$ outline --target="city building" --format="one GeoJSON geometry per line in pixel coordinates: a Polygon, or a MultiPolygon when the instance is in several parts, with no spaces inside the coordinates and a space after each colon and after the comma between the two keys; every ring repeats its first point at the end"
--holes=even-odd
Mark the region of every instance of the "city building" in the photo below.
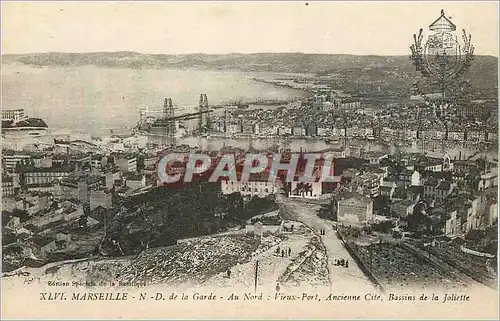
{"type": "Polygon", "coordinates": [[[479,191],[490,188],[499,186],[498,185],[498,174],[497,176],[498,169],[494,168],[485,173],[481,174],[480,180],[478,185],[478,189],[479,191]]]}
{"type": "Polygon", "coordinates": [[[361,103],[358,101],[354,100],[350,100],[346,99],[347,100],[342,101],[340,105],[340,108],[345,109],[352,109],[350,110],[358,109],[361,107],[361,103]]]}
{"type": "Polygon", "coordinates": [[[6,227],[12,230],[15,230],[20,224],[20,218],[15,216],[12,216],[7,222],[6,227]]]}
{"type": "Polygon", "coordinates": [[[438,185],[435,190],[435,198],[438,200],[442,201],[452,193],[453,189],[453,185],[451,182],[445,181],[441,181],[438,185]]]}
{"type": "Polygon", "coordinates": [[[465,136],[467,141],[474,142],[484,142],[486,139],[486,133],[482,131],[474,130],[469,130],[471,131],[466,131],[465,136]]]}
{"type": "Polygon", "coordinates": [[[368,152],[363,155],[363,158],[369,160],[369,163],[372,165],[379,165],[381,161],[382,160],[387,158],[388,156],[388,154],[384,152],[368,152]]]}
{"type": "Polygon", "coordinates": [[[499,141],[498,140],[498,134],[497,132],[489,131],[488,133],[487,131],[486,141],[491,142],[499,141]]]}
{"type": "Polygon", "coordinates": [[[486,201],[486,198],[477,195],[465,194],[460,194],[451,205],[450,212],[450,218],[446,221],[445,228],[445,234],[448,236],[464,236],[472,230],[484,230],[490,225],[491,217],[496,214],[491,212],[491,208],[486,201]]]}
{"type": "Polygon", "coordinates": [[[115,157],[115,161],[114,162],[115,166],[117,166],[121,173],[136,172],[137,170],[137,161],[136,157],[128,155],[127,156],[123,156],[115,157]]]}
{"type": "Polygon", "coordinates": [[[471,206],[467,210],[467,217],[466,228],[465,232],[467,233],[473,230],[484,230],[489,222],[489,207],[488,212],[480,210],[482,204],[482,199],[479,197],[473,200],[471,206]]]}
{"type": "Polygon", "coordinates": [[[129,188],[133,190],[145,187],[146,185],[146,181],[145,176],[144,174],[136,173],[129,172],[122,175],[125,180],[125,185],[129,188]]]}
{"type": "Polygon", "coordinates": [[[445,226],[445,235],[449,237],[460,237],[464,235],[465,226],[466,222],[464,215],[462,215],[462,211],[456,210],[455,210],[450,213],[450,218],[446,221],[445,226]]]}
{"type": "Polygon", "coordinates": [[[32,155],[22,154],[16,154],[8,155],[10,154],[5,154],[2,156],[3,160],[3,165],[7,171],[15,171],[16,167],[17,164],[22,163],[27,163],[25,164],[31,163],[31,161],[33,157],[32,155]]]}
{"type": "Polygon", "coordinates": [[[108,160],[106,156],[100,155],[94,155],[91,157],[90,164],[91,168],[94,169],[99,170],[106,166],[108,160]]]}
{"type": "Polygon", "coordinates": [[[346,187],[350,191],[359,193],[368,197],[374,198],[379,195],[379,188],[381,184],[381,177],[376,174],[368,172],[358,176],[354,176],[351,180],[346,187]]]}
{"type": "Polygon", "coordinates": [[[29,186],[31,185],[44,184],[49,185],[54,183],[54,181],[63,179],[69,176],[75,169],[75,167],[71,165],[64,165],[62,166],[56,166],[48,168],[43,167],[39,168],[30,168],[25,170],[24,174],[25,180],[25,184],[29,186]]]}
{"type": "Polygon", "coordinates": [[[498,225],[498,203],[496,202],[489,206],[488,225],[491,226],[498,225]]]}
{"type": "Polygon", "coordinates": [[[279,182],[275,181],[269,182],[269,174],[266,172],[251,174],[248,181],[244,182],[239,180],[234,181],[232,180],[221,180],[221,190],[223,194],[230,194],[239,192],[241,195],[250,197],[257,196],[262,197],[269,196],[275,194],[279,192],[281,186],[279,182]]]}
{"type": "Polygon", "coordinates": [[[76,155],[72,157],[71,156],[70,163],[74,164],[76,168],[83,169],[92,167],[91,166],[91,162],[92,156],[88,154],[79,154],[81,155],[76,155]]]}
{"type": "Polygon", "coordinates": [[[373,201],[369,198],[358,193],[352,192],[342,192],[334,196],[333,200],[334,216],[336,213],[337,221],[340,223],[346,224],[355,223],[368,223],[372,222],[373,218],[373,201]]]}
{"type": "Polygon", "coordinates": [[[48,156],[40,156],[38,157],[33,157],[33,166],[37,168],[49,168],[53,167],[53,162],[52,157],[48,156]]]}
{"type": "Polygon", "coordinates": [[[399,218],[406,218],[413,213],[415,202],[409,199],[404,199],[406,200],[400,200],[391,204],[390,206],[391,212],[395,213],[399,218]]]}
{"type": "Polygon", "coordinates": [[[387,198],[392,199],[397,185],[395,182],[387,181],[383,181],[379,188],[379,194],[382,196],[389,197],[387,198]]]}
{"type": "Polygon", "coordinates": [[[292,135],[295,136],[301,137],[306,135],[306,129],[302,127],[298,126],[292,128],[292,135]]]}
{"type": "Polygon", "coordinates": [[[23,109],[8,109],[6,110],[2,110],[2,121],[11,121],[15,123],[24,120],[28,118],[25,114],[23,109]]]}
{"type": "Polygon", "coordinates": [[[463,131],[449,131],[448,134],[448,140],[457,141],[464,141],[465,139],[465,132],[463,131]]]}
{"type": "Polygon", "coordinates": [[[408,199],[415,203],[420,200],[423,196],[424,192],[424,186],[420,185],[417,186],[413,185],[406,190],[407,195],[407,199],[408,199]]]}
{"type": "Polygon", "coordinates": [[[13,177],[5,175],[2,175],[2,197],[4,197],[11,196],[15,194],[14,184],[14,180],[13,177]]]}
{"type": "Polygon", "coordinates": [[[433,158],[429,157],[425,160],[419,163],[418,166],[421,169],[426,171],[437,172],[442,172],[453,171],[454,167],[454,163],[452,163],[450,158],[448,154],[445,154],[442,159],[438,158],[433,158]]]}
{"type": "Polygon", "coordinates": [[[56,189],[55,196],[64,199],[76,199],[83,203],[89,203],[90,191],[95,190],[102,185],[102,178],[98,176],[86,175],[76,176],[68,177],[62,180],[57,184],[56,189]]]}
{"type": "Polygon", "coordinates": [[[424,193],[423,197],[429,200],[435,200],[442,201],[452,193],[453,189],[453,184],[450,182],[434,178],[431,178],[425,182],[423,186],[424,186],[424,193]]]}
{"type": "Polygon", "coordinates": [[[290,127],[286,126],[282,126],[277,128],[277,134],[282,136],[283,135],[291,135],[293,129],[290,127]]]}
{"type": "Polygon", "coordinates": [[[405,188],[406,188],[412,184],[412,179],[413,173],[416,171],[405,168],[399,174],[397,183],[398,187],[405,188]]]}
{"type": "Polygon", "coordinates": [[[144,163],[143,161],[144,166],[144,170],[143,168],[144,173],[149,173],[151,174],[156,172],[156,166],[160,158],[160,157],[155,155],[153,156],[148,156],[144,158],[144,163]]]}
{"type": "Polygon", "coordinates": [[[348,153],[346,149],[344,148],[340,148],[336,149],[330,149],[326,152],[333,154],[332,155],[334,159],[339,159],[346,158],[348,155],[348,153]]]}
{"type": "Polygon", "coordinates": [[[117,181],[121,181],[122,177],[122,173],[116,168],[113,168],[109,170],[104,174],[105,186],[108,189],[113,189],[117,181]]]}
{"type": "Polygon", "coordinates": [[[40,216],[35,216],[26,222],[40,228],[42,228],[52,223],[59,222],[65,222],[74,220],[85,214],[84,213],[82,204],[77,204],[69,202],[58,203],[60,207],[44,215],[40,216]]]}
{"type": "Polygon", "coordinates": [[[112,200],[113,200],[112,194],[110,190],[105,188],[101,188],[94,190],[90,191],[90,199],[89,201],[90,205],[90,209],[92,210],[100,206],[107,209],[111,208],[113,204],[112,200]]]}
{"type": "Polygon", "coordinates": [[[412,173],[411,180],[411,186],[421,186],[421,174],[417,171],[416,170],[412,173]]]}

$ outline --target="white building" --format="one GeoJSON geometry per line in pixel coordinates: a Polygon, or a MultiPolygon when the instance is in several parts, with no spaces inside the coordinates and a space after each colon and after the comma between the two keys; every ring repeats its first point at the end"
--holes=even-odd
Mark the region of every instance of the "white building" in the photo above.
{"type": "Polygon", "coordinates": [[[126,186],[133,190],[145,187],[146,186],[146,182],[145,175],[141,174],[133,173],[127,173],[122,177],[124,177],[126,186]]]}
{"type": "Polygon", "coordinates": [[[112,207],[112,194],[110,190],[106,189],[99,189],[90,192],[89,201],[90,205],[90,209],[92,210],[99,206],[108,209],[112,207]]]}
{"type": "Polygon", "coordinates": [[[137,160],[135,157],[131,156],[124,156],[122,157],[116,157],[115,160],[115,165],[119,168],[120,172],[125,173],[132,172],[136,172],[137,170],[137,160]]]}
{"type": "Polygon", "coordinates": [[[489,208],[489,226],[491,226],[495,224],[498,220],[498,203],[493,203],[495,204],[491,204],[489,208]]]}
{"type": "Polygon", "coordinates": [[[419,172],[418,171],[414,171],[411,177],[411,186],[421,186],[421,176],[419,172]]]}
{"type": "Polygon", "coordinates": [[[15,123],[28,118],[24,113],[24,110],[22,109],[11,109],[9,110],[2,110],[2,121],[12,121],[15,123]]]}
{"type": "Polygon", "coordinates": [[[369,198],[357,193],[348,192],[344,192],[334,197],[334,211],[337,217],[337,221],[340,223],[367,223],[373,221],[373,201],[369,198]]]}
{"type": "Polygon", "coordinates": [[[223,194],[230,194],[239,192],[244,196],[256,196],[263,197],[278,193],[279,191],[279,186],[276,182],[260,181],[250,181],[246,182],[227,180],[221,180],[221,190],[223,194]]]}
{"type": "Polygon", "coordinates": [[[445,224],[445,235],[449,237],[463,236],[464,235],[463,230],[464,232],[464,228],[462,218],[457,210],[456,210],[450,213],[450,219],[447,220],[445,224]]]}
{"type": "Polygon", "coordinates": [[[15,170],[17,162],[18,163],[24,162],[28,162],[33,158],[31,155],[21,154],[7,155],[3,154],[3,159],[4,165],[6,170],[11,171],[15,170]]]}

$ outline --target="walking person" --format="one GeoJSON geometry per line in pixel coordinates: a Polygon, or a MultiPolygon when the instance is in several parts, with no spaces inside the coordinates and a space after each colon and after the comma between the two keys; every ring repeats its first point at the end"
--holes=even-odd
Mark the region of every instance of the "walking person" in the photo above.
{"type": "Polygon", "coordinates": [[[278,246],[276,250],[276,253],[279,257],[280,251],[280,247],[278,246]]]}
{"type": "Polygon", "coordinates": [[[227,271],[227,278],[230,278],[231,276],[231,271],[229,268],[227,271]]]}
{"type": "Polygon", "coordinates": [[[280,286],[278,282],[276,285],[276,292],[280,292],[280,286]]]}
{"type": "Polygon", "coordinates": [[[284,258],[285,252],[286,251],[282,250],[281,253],[282,258],[284,258]]]}
{"type": "Polygon", "coordinates": [[[288,256],[292,255],[291,254],[291,249],[289,246],[288,251],[288,256]]]}

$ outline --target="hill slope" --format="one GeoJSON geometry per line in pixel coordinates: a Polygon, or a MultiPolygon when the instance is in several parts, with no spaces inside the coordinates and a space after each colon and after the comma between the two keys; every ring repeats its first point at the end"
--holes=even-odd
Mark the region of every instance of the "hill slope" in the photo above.
{"type": "MultiPolygon", "coordinates": [[[[188,68],[218,70],[225,70],[232,69],[251,72],[250,71],[300,73],[332,73],[370,70],[371,78],[378,74],[377,79],[382,76],[382,71],[394,72],[401,75],[416,73],[409,56],[365,56],[330,54],[281,53],[229,54],[183,54],[179,55],[151,54],[124,51],[120,52],[66,53],[57,52],[13,55],[2,55],[3,63],[20,63],[32,66],[80,66],[91,65],[105,67],[138,69],[143,68],[161,69],[168,68],[188,68]]],[[[496,88],[498,81],[498,58],[491,56],[476,56],[469,72],[469,77],[475,86],[482,88],[496,88]]]]}

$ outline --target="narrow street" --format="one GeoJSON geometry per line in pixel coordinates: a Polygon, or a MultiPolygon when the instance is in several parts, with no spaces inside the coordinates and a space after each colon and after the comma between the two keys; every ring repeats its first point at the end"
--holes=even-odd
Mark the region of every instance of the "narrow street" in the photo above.
{"type": "Polygon", "coordinates": [[[311,228],[322,241],[326,248],[328,259],[328,266],[331,283],[331,290],[347,290],[354,289],[358,291],[374,291],[375,287],[364,274],[354,261],[337,236],[330,221],[319,218],[317,215],[320,205],[313,204],[309,202],[305,203],[298,199],[292,199],[277,195],[277,201],[281,209],[281,216],[286,219],[293,220],[300,222],[311,228]],[[345,259],[349,261],[349,267],[334,266],[335,259],[345,259]],[[326,235],[319,235],[322,229],[326,231],[326,235]]]}

